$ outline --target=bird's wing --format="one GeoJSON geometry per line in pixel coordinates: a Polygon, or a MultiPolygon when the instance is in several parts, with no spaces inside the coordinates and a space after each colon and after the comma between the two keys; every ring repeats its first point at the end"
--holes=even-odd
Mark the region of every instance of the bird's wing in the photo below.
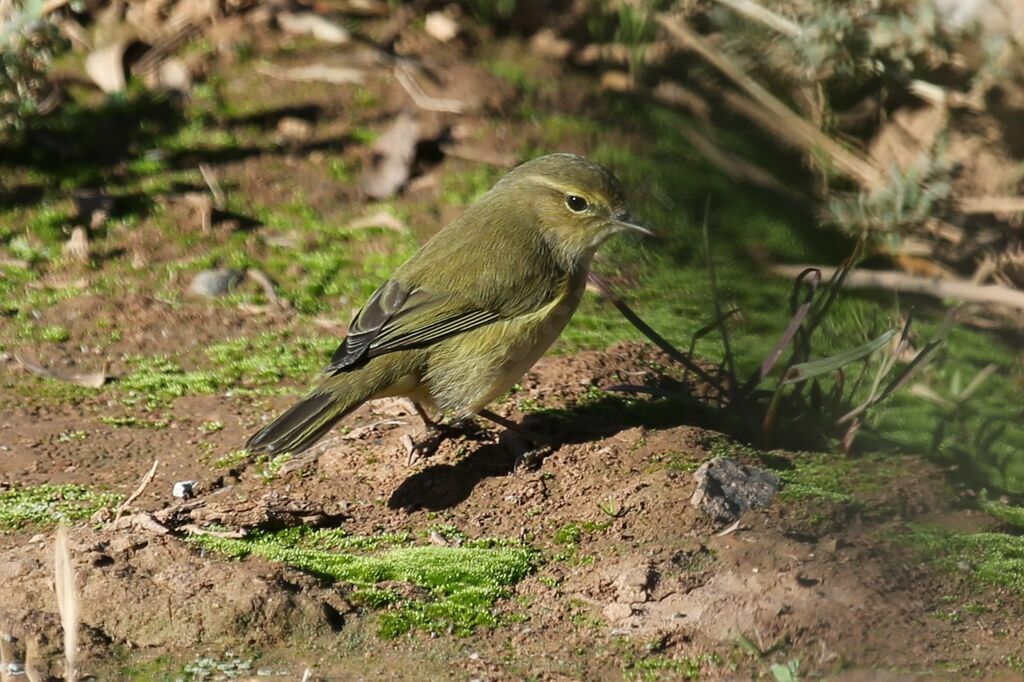
{"type": "Polygon", "coordinates": [[[324,373],[336,374],[372,357],[400,350],[424,347],[450,337],[502,319],[500,313],[468,304],[460,304],[451,298],[433,294],[421,288],[406,289],[397,281],[389,280],[375,292],[355,317],[348,330],[348,334],[334,354],[324,373]]]}

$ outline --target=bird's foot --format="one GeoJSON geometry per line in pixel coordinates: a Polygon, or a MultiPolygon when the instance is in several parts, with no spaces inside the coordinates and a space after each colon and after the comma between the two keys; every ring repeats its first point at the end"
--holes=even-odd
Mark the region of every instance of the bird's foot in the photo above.
{"type": "Polygon", "coordinates": [[[403,443],[408,458],[407,465],[412,466],[421,460],[426,459],[434,455],[440,447],[446,440],[463,435],[464,429],[462,423],[450,424],[439,422],[430,422],[427,426],[425,434],[420,438],[415,440],[408,434],[403,435],[403,443]]]}
{"type": "Polygon", "coordinates": [[[514,474],[521,474],[537,470],[542,464],[544,459],[553,454],[554,448],[549,445],[540,445],[523,451],[518,455],[514,461],[512,470],[514,474]]]}

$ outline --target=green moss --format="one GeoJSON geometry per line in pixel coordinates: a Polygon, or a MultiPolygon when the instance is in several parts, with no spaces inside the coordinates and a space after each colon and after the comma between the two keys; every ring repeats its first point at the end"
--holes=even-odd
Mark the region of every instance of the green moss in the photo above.
{"type": "Polygon", "coordinates": [[[186,371],[178,364],[166,356],[140,356],[130,359],[131,372],[117,383],[118,388],[127,395],[125,402],[132,404],[139,402],[152,406],[157,406],[169,400],[187,395],[214,393],[222,387],[222,383],[213,371],[186,371]]]}
{"type": "Polygon", "coordinates": [[[0,493],[0,529],[17,529],[30,524],[48,526],[63,522],[70,522],[87,518],[101,508],[113,506],[119,502],[122,496],[114,493],[100,492],[78,485],[44,485],[16,488],[0,493]]]}
{"type": "Polygon", "coordinates": [[[1024,596],[1024,537],[996,532],[972,533],[956,533],[929,526],[911,526],[905,536],[906,540],[939,566],[949,571],[962,571],[964,566],[968,567],[971,578],[981,585],[1007,588],[1024,596]]]}
{"type": "Polygon", "coordinates": [[[307,378],[323,367],[338,344],[338,339],[328,335],[321,337],[296,337],[286,332],[268,332],[255,337],[240,338],[213,345],[207,351],[207,355],[218,369],[219,379],[226,383],[243,382],[249,386],[274,385],[287,378],[298,379],[307,378]]]}
{"type": "Polygon", "coordinates": [[[241,540],[201,536],[191,538],[196,544],[235,558],[256,555],[287,564],[323,578],[358,586],[357,598],[369,605],[388,608],[380,617],[380,635],[393,638],[412,629],[421,629],[432,633],[447,632],[466,635],[479,626],[495,626],[500,621],[492,609],[496,601],[509,595],[509,588],[533,570],[536,553],[524,546],[494,548],[413,546],[409,535],[351,536],[336,530],[289,529],[275,533],[256,532],[241,540]],[[424,599],[401,597],[394,590],[377,586],[384,583],[401,582],[420,588],[428,594],[424,599]]]}

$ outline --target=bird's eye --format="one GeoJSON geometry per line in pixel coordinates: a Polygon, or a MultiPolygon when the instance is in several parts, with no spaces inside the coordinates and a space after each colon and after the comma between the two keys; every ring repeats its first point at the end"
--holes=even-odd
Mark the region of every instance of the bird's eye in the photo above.
{"type": "Polygon", "coordinates": [[[566,205],[571,211],[579,213],[587,210],[589,206],[588,200],[578,195],[570,194],[566,194],[565,201],[566,205]]]}

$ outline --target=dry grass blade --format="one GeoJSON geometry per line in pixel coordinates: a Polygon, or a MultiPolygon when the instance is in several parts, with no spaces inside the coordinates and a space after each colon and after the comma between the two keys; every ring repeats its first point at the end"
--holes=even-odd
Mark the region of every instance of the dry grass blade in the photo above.
{"type": "Polygon", "coordinates": [[[69,682],[74,682],[77,678],[76,664],[78,648],[79,604],[76,590],[74,573],[68,541],[66,527],[60,526],[56,532],[54,562],[56,596],[62,629],[65,664],[64,679],[69,682]]]}
{"type": "Polygon", "coordinates": [[[98,372],[74,372],[49,368],[30,361],[16,352],[14,356],[17,362],[25,369],[36,376],[70,383],[87,388],[100,388],[106,383],[107,377],[106,368],[98,372]]]}
{"type": "Polygon", "coordinates": [[[277,294],[275,285],[272,279],[266,273],[259,269],[255,268],[247,268],[245,272],[245,276],[259,285],[268,301],[274,306],[280,309],[285,310],[289,309],[291,305],[287,299],[282,298],[277,294]]]}
{"type": "Polygon", "coordinates": [[[219,210],[224,210],[226,203],[226,199],[223,191],[211,167],[205,162],[199,163],[199,170],[213,197],[213,206],[219,210]]]}
{"type": "Polygon", "coordinates": [[[724,5],[745,16],[761,23],[791,38],[801,38],[804,32],[800,25],[775,13],[752,0],[717,0],[718,3],[724,5]]]}
{"type": "MultiPolygon", "coordinates": [[[[1024,292],[999,285],[976,285],[967,280],[948,280],[916,276],[900,272],[859,270],[848,274],[841,285],[853,289],[880,289],[927,296],[942,299],[957,299],[969,302],[1006,305],[1024,311],[1024,292]]],[[[782,265],[771,268],[778,274],[788,277],[794,276],[808,266],[804,265],[782,265]]],[[[815,266],[820,268],[825,276],[835,275],[836,269],[825,266],[815,266]]]]}
{"type": "Polygon", "coordinates": [[[793,189],[778,181],[774,175],[768,171],[759,167],[748,160],[723,149],[705,135],[691,126],[683,125],[679,128],[683,136],[714,165],[725,174],[738,181],[745,182],[792,196],[797,196],[793,189]]]}
{"type": "Polygon", "coordinates": [[[763,123],[768,119],[774,121],[773,128],[809,155],[824,153],[838,171],[858,182],[862,187],[872,190],[879,190],[885,186],[885,180],[882,174],[866,160],[821,132],[818,128],[802,118],[752,78],[729,57],[718,50],[710,43],[682,22],[665,14],[657,14],[656,19],[660,25],[666,29],[681,46],[696,53],[742,89],[757,105],[757,109],[766,113],[758,122],[763,123]]]}

